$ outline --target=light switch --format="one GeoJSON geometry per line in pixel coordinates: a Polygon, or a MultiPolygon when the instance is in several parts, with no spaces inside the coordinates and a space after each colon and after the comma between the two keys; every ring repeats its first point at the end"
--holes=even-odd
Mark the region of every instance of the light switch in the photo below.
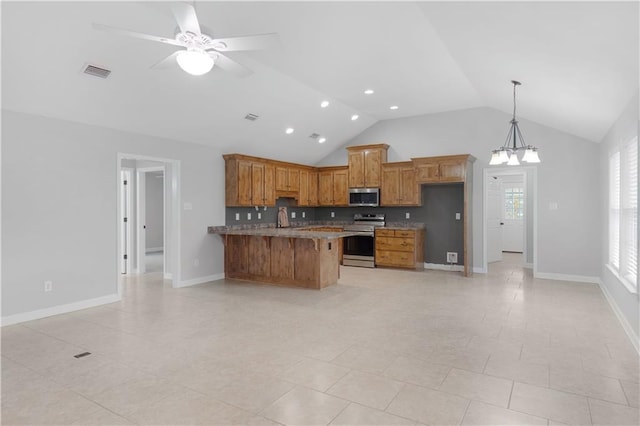
{"type": "Polygon", "coordinates": [[[405,213],[405,218],[408,219],[410,219],[410,213],[408,212],[405,213]]]}
{"type": "Polygon", "coordinates": [[[331,212],[331,218],[334,218],[335,216],[335,212],[331,212]]]}
{"type": "Polygon", "coordinates": [[[193,208],[192,203],[185,202],[183,207],[185,211],[186,210],[192,210],[193,208]]]}
{"type": "Polygon", "coordinates": [[[235,216],[235,220],[238,221],[240,220],[240,213],[236,213],[235,216]]]}
{"type": "Polygon", "coordinates": [[[558,203],[556,202],[550,202],[549,205],[549,210],[558,210],[558,203]]]}
{"type": "Polygon", "coordinates": [[[292,210],[291,214],[291,218],[296,218],[296,212],[293,212],[292,210]]]}
{"type": "Polygon", "coordinates": [[[259,211],[257,214],[257,219],[260,220],[261,218],[261,214],[259,211]]]}
{"type": "Polygon", "coordinates": [[[251,214],[249,211],[247,214],[247,220],[251,220],[251,214]]]}
{"type": "Polygon", "coordinates": [[[305,218],[306,216],[306,214],[303,210],[302,214],[302,218],[305,218]]]}
{"type": "Polygon", "coordinates": [[[458,212],[456,212],[455,217],[456,220],[460,220],[461,218],[461,214],[458,212]]]}

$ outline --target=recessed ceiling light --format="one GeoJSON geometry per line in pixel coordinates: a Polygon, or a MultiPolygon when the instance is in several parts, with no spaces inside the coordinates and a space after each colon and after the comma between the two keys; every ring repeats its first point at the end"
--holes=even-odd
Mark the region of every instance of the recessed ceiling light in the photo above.
{"type": "Polygon", "coordinates": [[[359,115],[355,114],[351,116],[351,120],[354,121],[358,119],[359,117],[359,115]]]}
{"type": "Polygon", "coordinates": [[[393,110],[397,110],[399,107],[396,105],[394,105],[389,107],[391,108],[389,109],[393,110]]]}
{"type": "Polygon", "coordinates": [[[292,128],[287,128],[285,131],[286,134],[292,134],[294,131],[294,129],[292,128]]]}
{"type": "Polygon", "coordinates": [[[365,94],[369,95],[374,93],[374,90],[370,89],[368,89],[364,91],[364,95],[365,94]]]}
{"type": "Polygon", "coordinates": [[[325,107],[329,106],[329,101],[325,101],[327,100],[323,101],[322,101],[320,105],[323,108],[327,108],[325,107]]]}
{"type": "Polygon", "coordinates": [[[319,144],[320,143],[322,143],[326,142],[326,138],[322,137],[318,139],[319,144]]]}

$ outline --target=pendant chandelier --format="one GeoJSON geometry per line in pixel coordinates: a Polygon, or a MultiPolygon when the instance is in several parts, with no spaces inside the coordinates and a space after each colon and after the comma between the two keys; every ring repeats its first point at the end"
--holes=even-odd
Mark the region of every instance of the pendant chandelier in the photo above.
{"type": "Polygon", "coordinates": [[[520,165],[517,155],[519,151],[525,151],[521,161],[531,163],[540,163],[536,146],[525,145],[524,140],[516,119],[516,87],[522,84],[518,81],[512,80],[513,88],[513,119],[510,121],[511,125],[504,144],[498,149],[493,151],[489,165],[505,164],[510,165],[520,165]]]}

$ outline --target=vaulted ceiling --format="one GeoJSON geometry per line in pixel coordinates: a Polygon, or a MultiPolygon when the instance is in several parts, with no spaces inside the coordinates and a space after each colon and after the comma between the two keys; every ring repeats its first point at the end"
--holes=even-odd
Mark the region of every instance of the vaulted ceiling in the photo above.
{"type": "Polygon", "coordinates": [[[176,67],[160,70],[149,67],[177,49],[173,46],[95,31],[92,22],[172,38],[177,27],[167,2],[2,2],[2,108],[219,147],[224,152],[239,152],[312,164],[379,120],[485,106],[512,113],[512,78],[524,83],[518,90],[518,116],[599,142],[638,89],[638,2],[216,2],[196,1],[195,6],[201,24],[214,38],[276,32],[282,44],[269,50],[227,54],[255,72],[242,79],[215,67],[209,74],[194,78],[176,67]],[[81,73],[86,62],[108,68],[113,73],[105,80],[81,73]],[[313,132],[328,138],[323,145],[308,137],[313,132]],[[243,119],[248,112],[260,116],[253,122],[243,119]],[[319,108],[322,100],[331,101],[328,108],[319,108]],[[289,136],[283,132],[288,126],[296,130],[289,136]],[[363,93],[368,87],[376,91],[371,96],[363,93]]]}

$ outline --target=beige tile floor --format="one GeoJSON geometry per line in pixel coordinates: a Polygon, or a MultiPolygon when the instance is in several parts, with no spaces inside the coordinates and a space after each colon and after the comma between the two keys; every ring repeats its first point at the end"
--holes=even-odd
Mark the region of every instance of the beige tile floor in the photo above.
{"type": "Polygon", "coordinates": [[[416,272],[342,267],[339,285],[320,291],[293,289],[223,281],[174,290],[156,274],[126,278],[122,302],[2,328],[2,424],[303,424],[307,425],[504,424],[638,424],[638,358],[597,285],[532,279],[530,272],[519,267],[517,254],[490,266],[490,273],[466,279],[455,273],[436,271],[416,272]],[[73,355],[87,351],[92,355],[77,360],[73,355]]]}

